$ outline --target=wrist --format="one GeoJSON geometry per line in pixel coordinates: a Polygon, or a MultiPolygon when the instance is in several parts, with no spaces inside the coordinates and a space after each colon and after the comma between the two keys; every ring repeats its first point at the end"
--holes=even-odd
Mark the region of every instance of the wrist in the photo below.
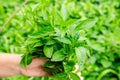
{"type": "Polygon", "coordinates": [[[21,59],[21,55],[15,54],[0,54],[0,77],[7,77],[11,76],[20,75],[20,65],[19,64],[21,59]],[[4,68],[3,66],[4,64],[4,68]]]}

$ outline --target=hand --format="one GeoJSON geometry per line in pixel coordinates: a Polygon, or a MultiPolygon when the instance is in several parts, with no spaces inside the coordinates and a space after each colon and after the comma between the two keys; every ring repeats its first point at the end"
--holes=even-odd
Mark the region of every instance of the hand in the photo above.
{"type": "Polygon", "coordinates": [[[23,55],[19,54],[12,54],[0,53],[0,78],[8,77],[18,75],[34,76],[46,76],[51,75],[43,70],[43,64],[48,60],[44,58],[45,59],[41,58],[42,59],[37,58],[33,59],[32,63],[29,65],[28,65],[27,69],[23,67],[22,68],[19,64],[21,60],[22,57],[21,56],[23,55]]]}
{"type": "Polygon", "coordinates": [[[29,76],[46,76],[50,75],[50,74],[44,71],[43,68],[44,63],[48,60],[44,58],[38,59],[40,58],[37,58],[33,59],[33,60],[31,64],[27,66],[27,68],[22,67],[20,68],[20,72],[22,75],[29,76]]]}

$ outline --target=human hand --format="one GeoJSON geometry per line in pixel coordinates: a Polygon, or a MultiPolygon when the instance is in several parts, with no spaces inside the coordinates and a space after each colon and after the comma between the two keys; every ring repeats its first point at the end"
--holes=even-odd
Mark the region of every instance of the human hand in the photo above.
{"type": "Polygon", "coordinates": [[[44,63],[48,60],[44,58],[38,59],[40,58],[34,58],[31,64],[27,66],[27,70],[26,68],[19,65],[20,61],[21,61],[22,55],[20,54],[12,54],[0,53],[0,78],[13,76],[18,75],[33,76],[46,76],[50,75],[50,74],[44,71],[43,68],[44,63]]]}
{"type": "Polygon", "coordinates": [[[43,68],[44,63],[48,60],[44,58],[38,59],[40,58],[36,58],[34,59],[33,60],[31,64],[26,67],[28,68],[22,67],[20,68],[20,72],[22,75],[29,76],[49,76],[50,74],[44,71],[43,68]]]}

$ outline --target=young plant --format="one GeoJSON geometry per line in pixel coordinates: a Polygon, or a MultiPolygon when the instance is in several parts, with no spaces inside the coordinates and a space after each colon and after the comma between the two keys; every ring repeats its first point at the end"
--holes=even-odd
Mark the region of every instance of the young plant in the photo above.
{"type": "MultiPolygon", "coordinates": [[[[89,50],[86,45],[85,36],[86,35],[83,35],[87,29],[91,28],[96,23],[97,19],[88,19],[84,20],[76,19],[68,19],[68,15],[67,10],[64,5],[61,5],[61,11],[56,14],[52,15],[54,17],[46,18],[46,16],[52,16],[47,12],[45,12],[46,14],[45,16],[41,17],[39,21],[42,21],[39,23],[41,26],[38,31],[37,31],[33,34],[29,36],[25,43],[25,53],[21,61],[21,64],[25,66],[29,65],[34,57],[42,58],[46,58],[50,59],[44,64],[44,69],[46,72],[50,72],[53,76],[49,78],[55,80],[71,80],[69,79],[76,80],[80,80],[80,78],[77,74],[77,72],[81,71],[85,62],[86,58],[86,55],[89,54],[89,50]],[[79,65],[79,69],[76,70],[78,71],[75,71],[76,69],[75,65],[79,65]],[[58,22],[55,21],[58,19],[58,22]],[[53,15],[57,15],[57,17],[55,16],[53,15]]],[[[38,25],[37,20],[35,20],[38,25]]]]}

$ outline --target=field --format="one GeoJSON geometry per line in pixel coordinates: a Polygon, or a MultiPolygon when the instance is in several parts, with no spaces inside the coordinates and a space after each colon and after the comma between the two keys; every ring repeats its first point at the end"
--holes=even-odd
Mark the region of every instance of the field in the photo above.
{"type": "MultiPolygon", "coordinates": [[[[75,30],[79,30],[80,34],[80,40],[84,42],[81,42],[80,45],[84,47],[89,51],[83,63],[80,67],[84,69],[81,70],[81,74],[84,79],[85,80],[120,80],[120,0],[25,0],[27,1],[21,0],[0,0],[0,52],[13,53],[18,54],[22,54],[24,53],[23,46],[25,46],[25,43],[29,36],[38,31],[41,27],[48,26],[53,26],[55,25],[59,27],[58,34],[64,35],[64,32],[68,29],[70,25],[74,25],[81,26],[75,30]],[[77,24],[80,20],[81,24],[77,24]]],[[[16,76],[5,78],[1,78],[0,80],[47,80],[47,77],[29,77],[18,75],[20,76],[16,76]]],[[[61,39],[61,42],[69,44],[69,41],[66,40],[62,41],[61,39]]],[[[74,42],[76,46],[77,43],[74,42]]],[[[84,59],[84,57],[81,58],[84,59]]],[[[55,79],[58,80],[60,79],[55,79]]]]}

